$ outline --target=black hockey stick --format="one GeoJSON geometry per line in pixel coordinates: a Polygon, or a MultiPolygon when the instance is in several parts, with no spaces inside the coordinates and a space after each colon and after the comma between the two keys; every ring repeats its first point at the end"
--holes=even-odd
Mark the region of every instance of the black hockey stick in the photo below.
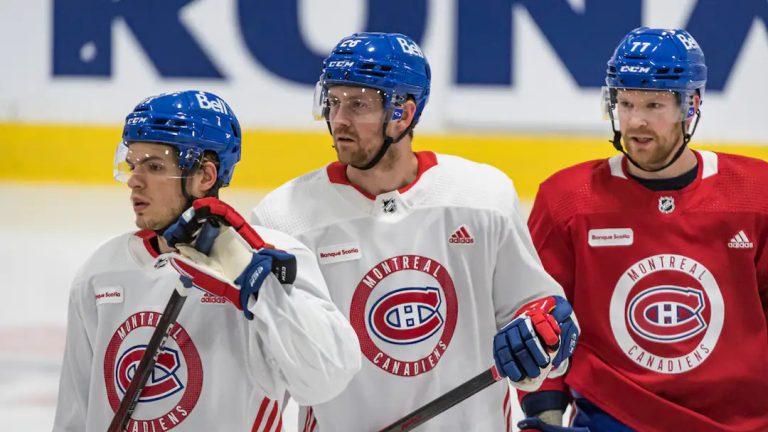
{"type": "MultiPolygon", "coordinates": [[[[175,323],[187,297],[181,294],[179,289],[174,289],[168,302],[137,367],[123,398],[108,428],[108,432],[123,432],[127,426],[138,402],[141,392],[154,368],[157,358],[164,346],[172,327],[175,323]]],[[[207,221],[203,226],[194,247],[204,254],[209,253],[219,229],[207,221]]]]}
{"type": "Polygon", "coordinates": [[[489,369],[483,372],[434,400],[419,408],[386,427],[379,432],[398,432],[409,431],[459,403],[491,385],[503,378],[497,371],[495,364],[489,369]]]}

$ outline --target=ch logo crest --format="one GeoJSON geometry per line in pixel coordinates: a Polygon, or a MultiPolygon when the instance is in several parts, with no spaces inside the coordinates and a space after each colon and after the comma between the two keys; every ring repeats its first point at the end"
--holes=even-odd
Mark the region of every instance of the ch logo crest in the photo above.
{"type": "Polygon", "coordinates": [[[631,361],[643,368],[657,373],[670,374],[681,374],[697,368],[707,359],[716,347],[723,326],[725,312],[722,294],[716,279],[706,266],[690,257],[672,254],[660,254],[637,261],[624,271],[617,282],[611,298],[609,315],[612,332],[618,346],[631,361]]]}
{"type": "Polygon", "coordinates": [[[458,306],[453,280],[447,269],[439,262],[431,258],[418,255],[402,255],[389,258],[377,264],[366,273],[357,285],[350,307],[350,321],[359,339],[362,353],[375,366],[391,374],[406,377],[417,376],[430,371],[436,366],[448,348],[457,324],[458,306]]]}
{"type": "MultiPolygon", "coordinates": [[[[201,360],[195,345],[184,328],[177,323],[171,327],[165,347],[158,356],[155,367],[137,402],[149,405],[140,412],[149,413],[144,419],[139,415],[134,415],[127,426],[127,430],[155,431],[168,430],[183,422],[196,406],[201,393],[203,381],[203,370],[201,360]]],[[[116,411],[133,377],[146,348],[146,343],[154,330],[162,314],[154,311],[142,311],[132,315],[122,322],[107,345],[104,356],[104,376],[107,398],[112,410],[116,411]]]]}
{"type": "Polygon", "coordinates": [[[628,320],[634,331],[640,336],[651,341],[663,343],[671,343],[688,339],[702,332],[708,326],[702,315],[704,307],[704,296],[702,292],[696,289],[671,286],[661,286],[651,289],[645,290],[631,300],[629,305],[628,320]]]}
{"type": "Polygon", "coordinates": [[[424,288],[405,288],[394,291],[384,296],[376,302],[369,313],[369,326],[376,336],[387,342],[395,344],[411,344],[419,342],[430,337],[442,327],[444,321],[439,309],[442,302],[439,289],[432,287],[424,288]]]}
{"type": "MultiPolygon", "coordinates": [[[[149,402],[159,400],[171,396],[185,387],[177,375],[181,362],[178,351],[166,347],[158,356],[153,370],[138,400],[140,402],[149,402]]],[[[124,395],[134,375],[140,361],[146,349],[146,345],[137,345],[126,350],[117,362],[115,379],[121,394],[124,395]]]]}

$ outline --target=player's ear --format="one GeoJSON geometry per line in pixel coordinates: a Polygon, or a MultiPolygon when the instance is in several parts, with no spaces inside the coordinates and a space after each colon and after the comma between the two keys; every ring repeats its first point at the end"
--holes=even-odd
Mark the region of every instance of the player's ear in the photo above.
{"type": "Polygon", "coordinates": [[[207,196],[208,192],[214,188],[217,178],[217,169],[215,163],[209,160],[204,160],[194,176],[191,177],[192,185],[190,185],[190,191],[193,196],[202,197],[207,196]]]}

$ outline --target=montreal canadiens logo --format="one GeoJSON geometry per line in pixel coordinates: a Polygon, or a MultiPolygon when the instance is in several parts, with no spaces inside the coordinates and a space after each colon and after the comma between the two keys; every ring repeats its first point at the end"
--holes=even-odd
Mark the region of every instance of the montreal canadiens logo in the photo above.
{"type": "Polygon", "coordinates": [[[723,298],[718,284],[711,272],[701,263],[683,255],[663,254],[649,257],[636,262],[623,273],[616,285],[610,302],[610,323],[615,338],[620,348],[635,364],[658,373],[673,374],[685,373],[701,365],[710,355],[718,341],[724,320],[723,298]]]}
{"type": "Polygon", "coordinates": [[[702,314],[704,306],[704,296],[702,292],[695,289],[670,286],[663,286],[647,290],[636,296],[630,303],[629,307],[628,320],[634,331],[640,336],[651,341],[665,343],[671,343],[688,339],[702,332],[707,326],[702,314]]]}
{"type": "Polygon", "coordinates": [[[368,271],[358,284],[350,306],[350,321],[357,334],[363,354],[375,365],[388,373],[405,377],[417,376],[433,369],[447,350],[455,330],[458,313],[458,305],[453,280],[444,266],[434,259],[417,255],[401,255],[384,260],[368,271]]]}
{"type": "Polygon", "coordinates": [[[424,288],[405,288],[394,291],[384,296],[375,303],[369,314],[369,326],[376,336],[387,342],[395,344],[413,344],[425,340],[437,332],[442,326],[444,321],[439,309],[441,302],[440,289],[432,287],[424,288]]]}
{"type": "MultiPolygon", "coordinates": [[[[151,372],[147,383],[139,396],[137,409],[128,425],[127,430],[153,431],[170,430],[183,421],[191,412],[197,403],[202,389],[203,373],[201,361],[196,347],[183,327],[176,323],[171,328],[163,350],[159,354],[154,368],[151,372]]],[[[131,381],[135,376],[140,361],[146,349],[146,344],[163,314],[156,312],[146,311],[133,314],[120,325],[107,346],[104,359],[104,374],[107,397],[111,407],[115,412],[131,381]]]]}
{"type": "MultiPolygon", "coordinates": [[[[178,351],[166,348],[158,356],[154,369],[151,373],[147,383],[143,389],[139,398],[138,402],[149,402],[165,398],[176,393],[185,387],[177,375],[181,362],[178,351]]],[[[136,370],[145,351],[147,345],[138,345],[125,351],[117,363],[115,380],[122,395],[124,395],[131,381],[135,375],[136,370]]]]}

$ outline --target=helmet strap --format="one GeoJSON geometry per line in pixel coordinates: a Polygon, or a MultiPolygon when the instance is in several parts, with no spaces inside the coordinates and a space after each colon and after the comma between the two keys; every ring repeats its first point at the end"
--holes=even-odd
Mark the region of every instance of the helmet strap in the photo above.
{"type": "Polygon", "coordinates": [[[387,135],[386,130],[389,122],[385,121],[383,124],[383,143],[379,150],[369,162],[363,166],[359,166],[351,165],[356,169],[364,171],[371,169],[379,163],[384,156],[391,145],[400,142],[413,128],[413,123],[406,128],[399,136],[393,139],[393,138],[387,135]]]}

